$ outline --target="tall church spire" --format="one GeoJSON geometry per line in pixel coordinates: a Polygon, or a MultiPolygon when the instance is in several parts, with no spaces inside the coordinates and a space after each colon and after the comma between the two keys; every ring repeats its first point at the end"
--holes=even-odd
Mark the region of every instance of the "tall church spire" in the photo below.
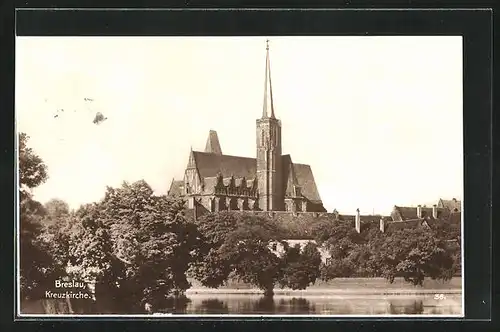
{"type": "Polygon", "coordinates": [[[284,210],[284,197],[282,181],[283,176],[282,171],[281,122],[275,118],[274,111],[270,70],[269,45],[267,40],[266,51],[266,71],[263,110],[262,118],[256,120],[256,142],[257,152],[256,156],[257,166],[256,173],[257,177],[258,199],[258,209],[265,211],[280,211],[284,210]]]}
{"type": "Polygon", "coordinates": [[[266,58],[265,81],[265,89],[264,93],[263,112],[262,118],[275,118],[274,111],[271,78],[270,64],[269,49],[269,39],[266,42],[266,58]]]}

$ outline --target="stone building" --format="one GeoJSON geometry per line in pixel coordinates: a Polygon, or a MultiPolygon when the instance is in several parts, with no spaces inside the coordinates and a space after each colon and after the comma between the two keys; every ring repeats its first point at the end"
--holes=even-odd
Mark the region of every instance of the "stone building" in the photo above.
{"type": "Polygon", "coordinates": [[[437,208],[442,208],[447,210],[453,213],[461,212],[461,201],[456,199],[457,198],[453,198],[450,200],[439,199],[438,203],[437,204],[437,208]]]}
{"type": "Polygon", "coordinates": [[[291,155],[282,153],[282,125],[275,112],[271,79],[269,48],[267,44],[266,51],[265,78],[262,116],[256,120],[255,129],[256,144],[255,157],[232,156],[224,154],[216,131],[210,129],[204,151],[190,151],[183,178],[178,180],[173,179],[167,195],[183,197],[187,203],[186,211],[189,218],[195,220],[207,212],[231,211],[263,216],[273,219],[289,230],[288,238],[294,240],[314,238],[310,225],[319,220],[350,222],[358,233],[369,227],[376,225],[382,233],[392,229],[414,227],[428,227],[434,223],[446,220],[461,223],[461,202],[455,199],[449,200],[439,199],[438,203],[430,207],[420,205],[416,207],[394,206],[392,213],[388,216],[361,214],[358,208],[355,215],[344,215],[335,210],[328,214],[324,207],[318,191],[311,167],[306,164],[293,163],[291,155]]]}
{"type": "Polygon", "coordinates": [[[262,116],[256,120],[256,158],[224,155],[216,131],[209,130],[205,151],[190,151],[183,180],[172,180],[168,194],[184,197],[191,209],[199,205],[210,212],[225,211],[275,211],[302,212],[325,212],[315,181],[311,167],[305,164],[298,164],[293,162],[290,154],[282,155],[282,128],[281,121],[276,118],[272,90],[269,51],[269,44],[266,48],[265,81],[262,116]]]}
{"type": "Polygon", "coordinates": [[[424,227],[428,227],[432,228],[435,225],[444,221],[451,224],[460,226],[461,220],[461,201],[454,199],[448,200],[439,199],[438,203],[433,205],[430,207],[420,205],[413,207],[394,206],[390,216],[392,220],[385,223],[384,228],[391,228],[392,230],[404,228],[424,227]]]}
{"type": "Polygon", "coordinates": [[[430,207],[419,205],[416,207],[412,207],[394,206],[393,210],[391,214],[392,220],[396,222],[429,219],[448,219],[452,216],[461,214],[461,201],[457,200],[454,198],[451,200],[447,200],[439,199],[438,203],[430,207]]]}

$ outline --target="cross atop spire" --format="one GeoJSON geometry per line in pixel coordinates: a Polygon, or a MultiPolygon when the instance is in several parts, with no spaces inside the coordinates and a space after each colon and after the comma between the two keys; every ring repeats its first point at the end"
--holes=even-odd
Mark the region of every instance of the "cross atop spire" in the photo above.
{"type": "Polygon", "coordinates": [[[269,40],[266,40],[266,58],[265,81],[265,87],[263,107],[263,113],[262,118],[275,118],[274,111],[272,91],[271,76],[270,68],[269,47],[269,40]]]}

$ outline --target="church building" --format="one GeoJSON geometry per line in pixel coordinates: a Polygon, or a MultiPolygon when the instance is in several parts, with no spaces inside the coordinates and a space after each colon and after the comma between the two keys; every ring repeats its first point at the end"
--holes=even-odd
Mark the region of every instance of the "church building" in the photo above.
{"type": "Polygon", "coordinates": [[[256,158],[226,155],[223,154],[216,131],[210,130],[206,144],[205,151],[190,151],[187,166],[182,180],[173,180],[167,195],[184,197],[187,201],[190,209],[196,204],[211,212],[224,211],[278,211],[301,212],[325,212],[315,181],[311,167],[305,164],[298,164],[293,162],[289,154],[282,155],[282,128],[281,121],[276,118],[273,100],[269,51],[268,43],[266,49],[265,82],[262,116],[256,120],[256,158]]]}

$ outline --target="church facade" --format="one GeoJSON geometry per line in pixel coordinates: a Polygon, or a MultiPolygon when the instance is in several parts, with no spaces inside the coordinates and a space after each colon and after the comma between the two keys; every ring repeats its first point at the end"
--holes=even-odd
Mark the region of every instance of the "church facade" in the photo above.
{"type": "Polygon", "coordinates": [[[289,154],[282,155],[282,128],[281,121],[276,118],[273,101],[269,52],[268,44],[266,48],[265,83],[262,116],[256,120],[256,158],[226,155],[223,154],[216,131],[210,130],[204,151],[190,151],[183,180],[172,180],[168,195],[184,197],[192,209],[196,205],[201,206],[210,212],[225,211],[278,211],[301,212],[326,212],[317,188],[311,167],[305,164],[298,164],[293,162],[289,154]]]}

